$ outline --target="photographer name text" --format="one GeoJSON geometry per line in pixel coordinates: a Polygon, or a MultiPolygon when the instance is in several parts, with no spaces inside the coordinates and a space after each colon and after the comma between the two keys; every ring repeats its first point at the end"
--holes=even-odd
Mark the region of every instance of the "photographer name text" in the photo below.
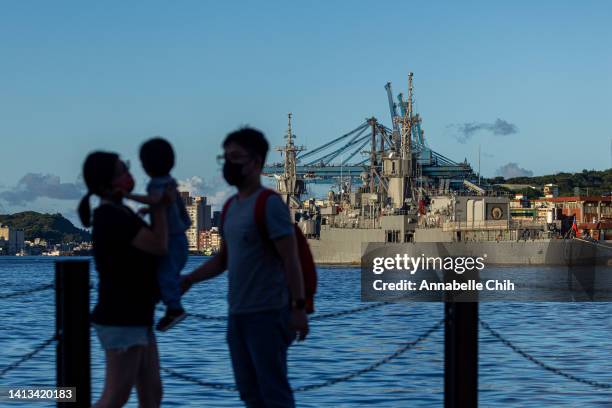
{"type": "Polygon", "coordinates": [[[429,282],[423,279],[418,285],[415,281],[404,280],[393,282],[386,282],[382,280],[375,280],[373,283],[374,290],[379,291],[480,291],[484,290],[493,291],[514,291],[514,283],[507,279],[505,280],[488,280],[483,283],[475,280],[461,281],[461,282],[454,280],[451,282],[429,282]]]}

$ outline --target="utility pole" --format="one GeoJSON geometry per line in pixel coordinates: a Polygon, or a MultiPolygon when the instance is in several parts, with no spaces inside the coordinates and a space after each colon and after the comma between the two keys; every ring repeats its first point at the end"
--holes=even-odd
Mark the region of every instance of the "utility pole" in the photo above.
{"type": "Polygon", "coordinates": [[[481,181],[481,146],[479,143],[478,148],[478,183],[480,187],[481,181]]]}
{"type": "Polygon", "coordinates": [[[74,387],[76,399],[74,402],[57,402],[57,408],[83,408],[91,406],[91,384],[89,298],[90,293],[89,282],[89,261],[77,260],[62,260],[55,263],[56,334],[58,339],[56,351],[56,381],[58,387],[74,387]]]}
{"type": "Polygon", "coordinates": [[[451,301],[444,304],[445,319],[445,345],[444,408],[477,408],[478,402],[478,302],[457,302],[451,301]]]}
{"type": "Polygon", "coordinates": [[[377,123],[376,118],[372,117],[369,121],[372,129],[371,140],[370,164],[369,185],[369,192],[374,194],[374,181],[376,161],[376,131],[377,123]]]}

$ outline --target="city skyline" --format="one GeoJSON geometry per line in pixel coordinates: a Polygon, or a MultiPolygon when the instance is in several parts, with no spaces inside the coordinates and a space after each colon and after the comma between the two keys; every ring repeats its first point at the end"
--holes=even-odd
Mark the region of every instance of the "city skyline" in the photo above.
{"type": "MultiPolygon", "coordinates": [[[[71,232],[66,231],[65,223],[63,229],[53,224],[48,219],[42,222],[35,217],[45,217],[45,215],[20,214],[21,219],[0,219],[0,255],[35,256],[59,256],[82,255],[91,251],[91,237],[86,229],[76,229],[70,225],[71,232]],[[79,231],[78,235],[70,233],[75,231],[79,231]]],[[[218,251],[220,247],[220,234],[218,230],[220,219],[220,211],[211,211],[211,207],[206,196],[193,195],[186,191],[181,191],[179,199],[183,201],[190,223],[185,232],[189,253],[198,253],[218,251]]],[[[60,216],[52,215],[56,221],[63,220],[60,216]]]]}
{"type": "Polygon", "coordinates": [[[536,175],[610,167],[609,95],[612,90],[612,57],[608,51],[612,30],[607,22],[612,15],[612,6],[604,2],[588,2],[579,6],[566,2],[496,4],[394,3],[378,10],[363,2],[289,6],[280,2],[252,5],[211,4],[185,1],[179,5],[152,1],[145,7],[114,2],[99,5],[70,2],[31,5],[15,3],[4,5],[0,30],[6,40],[0,46],[4,61],[0,77],[0,112],[3,170],[0,174],[0,213],[31,209],[62,213],[74,221],[74,209],[82,187],[79,177],[81,162],[91,149],[115,150],[131,161],[140,191],[147,182],[137,158],[138,146],[148,138],[158,134],[171,140],[177,152],[177,165],[172,174],[195,193],[205,194],[217,208],[231,191],[222,180],[214,158],[226,133],[246,123],[263,130],[273,147],[283,143],[287,112],[293,112],[293,127],[299,143],[311,148],[338,136],[373,115],[390,125],[384,84],[391,80],[395,93],[405,92],[407,72],[415,72],[415,98],[428,142],[437,151],[459,162],[466,158],[476,168],[479,145],[483,176],[494,176],[500,171],[536,175]]]}

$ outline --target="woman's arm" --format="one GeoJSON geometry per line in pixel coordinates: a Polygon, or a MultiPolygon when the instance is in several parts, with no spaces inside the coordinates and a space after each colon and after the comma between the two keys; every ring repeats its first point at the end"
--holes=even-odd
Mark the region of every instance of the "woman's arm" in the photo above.
{"type": "Polygon", "coordinates": [[[133,194],[129,194],[125,197],[131,200],[136,201],[143,204],[152,205],[156,205],[161,203],[163,197],[164,196],[159,194],[145,195],[133,194]]]}
{"type": "Polygon", "coordinates": [[[152,228],[146,227],[141,228],[131,242],[131,245],[145,252],[155,255],[164,255],[167,253],[168,245],[168,233],[166,212],[165,207],[161,205],[158,205],[151,208],[152,228]]]}

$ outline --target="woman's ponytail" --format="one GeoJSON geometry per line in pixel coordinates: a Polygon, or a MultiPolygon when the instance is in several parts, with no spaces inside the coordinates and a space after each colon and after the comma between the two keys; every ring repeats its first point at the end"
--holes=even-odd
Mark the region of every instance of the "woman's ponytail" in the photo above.
{"type": "Polygon", "coordinates": [[[78,207],[78,213],[82,224],[88,229],[91,225],[91,215],[90,198],[92,194],[91,192],[88,192],[81,200],[78,207]]]}
{"type": "Polygon", "coordinates": [[[93,194],[100,196],[111,187],[115,172],[116,166],[119,156],[115,153],[98,151],[89,154],[86,159],[83,166],[83,177],[89,192],[81,199],[78,208],[78,212],[80,220],[85,227],[91,227],[91,217],[90,199],[93,194]]]}

